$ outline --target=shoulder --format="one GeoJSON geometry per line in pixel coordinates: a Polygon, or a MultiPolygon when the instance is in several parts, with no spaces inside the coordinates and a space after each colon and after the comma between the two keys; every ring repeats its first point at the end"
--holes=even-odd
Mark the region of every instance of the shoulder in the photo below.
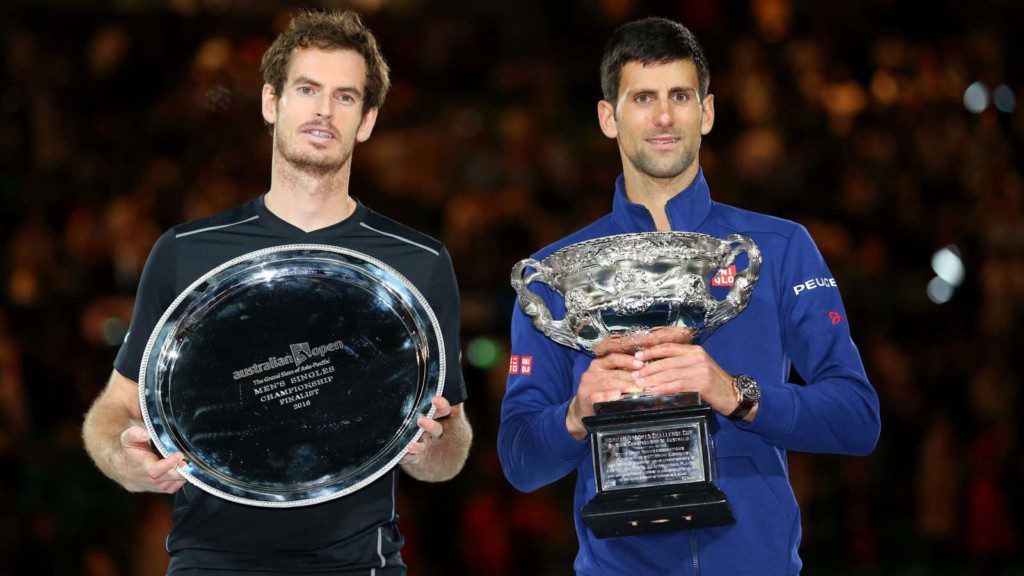
{"type": "Polygon", "coordinates": [[[793,221],[765,214],[739,208],[726,204],[715,202],[712,209],[709,219],[720,226],[735,232],[747,234],[757,234],[774,235],[787,241],[800,231],[804,229],[803,226],[793,221]]]}
{"type": "Polygon", "coordinates": [[[367,208],[365,218],[359,223],[369,231],[393,240],[421,248],[427,252],[445,259],[450,259],[445,245],[437,239],[367,208]]]}
{"type": "Polygon", "coordinates": [[[225,228],[255,220],[259,217],[253,200],[208,217],[201,218],[174,226],[169,232],[176,238],[185,238],[203,232],[225,228]]]}
{"type": "Polygon", "coordinates": [[[558,250],[576,243],[619,233],[613,224],[611,213],[577,231],[543,248],[531,256],[535,259],[541,260],[552,254],[558,250]]]}

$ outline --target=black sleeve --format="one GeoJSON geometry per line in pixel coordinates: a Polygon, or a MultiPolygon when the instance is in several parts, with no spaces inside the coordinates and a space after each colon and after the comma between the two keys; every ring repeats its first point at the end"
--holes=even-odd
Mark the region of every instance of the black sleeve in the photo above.
{"type": "Polygon", "coordinates": [[[434,295],[432,305],[442,331],[446,355],[445,357],[446,375],[442,394],[453,406],[462,403],[466,398],[466,387],[461,367],[460,302],[459,290],[450,256],[446,249],[441,249],[431,288],[434,295]]]}
{"type": "Polygon", "coordinates": [[[152,332],[157,322],[176,297],[176,276],[175,235],[173,229],[163,234],[157,241],[150,253],[141,276],[128,333],[114,361],[114,368],[122,375],[137,382],[139,378],[139,370],[145,348],[152,332]]]}

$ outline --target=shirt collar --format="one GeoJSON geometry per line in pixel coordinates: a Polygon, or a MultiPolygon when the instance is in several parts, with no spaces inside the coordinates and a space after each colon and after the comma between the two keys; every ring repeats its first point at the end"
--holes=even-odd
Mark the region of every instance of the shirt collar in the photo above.
{"type": "MultiPolygon", "coordinates": [[[[703,170],[699,169],[698,174],[690,185],[670,199],[666,205],[666,211],[672,231],[695,231],[703,222],[710,212],[712,204],[709,189],[703,175],[703,170]]],[[[643,205],[631,202],[626,195],[624,176],[620,174],[616,181],[613,209],[613,221],[625,232],[642,232],[655,230],[654,220],[649,210],[643,205]]]]}

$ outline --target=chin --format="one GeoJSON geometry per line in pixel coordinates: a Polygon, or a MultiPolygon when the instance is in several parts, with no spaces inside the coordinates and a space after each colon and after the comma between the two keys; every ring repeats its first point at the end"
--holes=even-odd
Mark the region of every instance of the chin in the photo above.
{"type": "Polygon", "coordinates": [[[683,174],[686,170],[690,168],[695,158],[689,155],[683,155],[672,158],[658,157],[652,155],[640,154],[632,163],[639,171],[652,178],[665,179],[673,179],[683,174]]]}

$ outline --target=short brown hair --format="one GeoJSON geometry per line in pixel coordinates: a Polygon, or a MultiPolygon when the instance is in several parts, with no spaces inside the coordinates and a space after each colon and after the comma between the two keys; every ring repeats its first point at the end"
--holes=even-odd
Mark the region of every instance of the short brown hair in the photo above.
{"type": "Polygon", "coordinates": [[[692,32],[680,23],[658,17],[652,17],[627,23],[617,29],[607,43],[600,68],[602,92],[605,100],[615,106],[618,94],[621,71],[628,62],[639,62],[645,66],[653,62],[660,64],[678,60],[691,59],[697,69],[699,98],[703,99],[708,93],[710,78],[709,66],[702,47],[692,32]]]}
{"type": "Polygon", "coordinates": [[[286,30],[279,35],[263,55],[261,66],[264,82],[271,85],[275,95],[280,95],[284,86],[293,51],[312,47],[324,50],[353,50],[362,56],[366,64],[367,73],[363,108],[363,112],[381,106],[390,87],[389,68],[372,33],[363,23],[357,13],[351,11],[335,12],[303,11],[291,20],[286,30]]]}

